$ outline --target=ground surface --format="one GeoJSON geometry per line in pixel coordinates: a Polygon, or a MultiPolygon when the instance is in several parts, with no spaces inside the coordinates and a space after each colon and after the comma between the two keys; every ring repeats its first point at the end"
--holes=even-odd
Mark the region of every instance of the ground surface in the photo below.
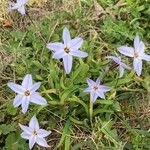
{"type": "MultiPolygon", "coordinates": [[[[77,150],[81,149],[86,150],[149,150],[150,146],[150,109],[149,105],[150,99],[150,66],[148,62],[144,62],[142,76],[137,77],[133,70],[129,71],[125,71],[124,77],[119,79],[118,68],[105,58],[105,56],[119,54],[116,49],[118,46],[127,44],[132,46],[135,35],[138,34],[144,42],[146,46],[145,52],[150,55],[150,1],[146,0],[122,0],[118,1],[112,0],[99,0],[95,1],[85,0],[71,1],[63,0],[49,0],[42,6],[33,5],[27,6],[28,15],[22,16],[15,11],[1,16],[0,41],[0,149],[15,150],[28,150],[28,143],[20,137],[21,131],[17,123],[27,124],[32,116],[36,114],[41,126],[46,129],[53,132],[47,139],[48,143],[52,147],[48,149],[77,150]],[[89,53],[89,57],[85,59],[74,59],[72,72],[68,75],[65,74],[62,62],[51,58],[52,53],[46,48],[46,44],[50,41],[62,41],[61,36],[64,26],[70,29],[72,37],[79,36],[84,37],[84,42],[82,49],[89,53]],[[49,105],[45,107],[41,107],[37,105],[30,105],[28,113],[24,116],[19,109],[15,109],[12,104],[15,94],[6,85],[8,81],[14,81],[20,84],[26,73],[32,74],[34,81],[41,81],[42,85],[38,91],[47,99],[49,105]],[[102,79],[102,83],[112,87],[112,90],[106,94],[106,100],[98,99],[94,105],[93,116],[93,126],[89,120],[89,94],[83,93],[83,89],[87,87],[86,78],[88,77],[95,80],[98,76],[102,79]],[[110,70],[106,73],[107,67],[110,70]]],[[[132,61],[124,56],[125,63],[132,65],[132,61]]],[[[45,149],[36,145],[33,149],[45,149]]]]}

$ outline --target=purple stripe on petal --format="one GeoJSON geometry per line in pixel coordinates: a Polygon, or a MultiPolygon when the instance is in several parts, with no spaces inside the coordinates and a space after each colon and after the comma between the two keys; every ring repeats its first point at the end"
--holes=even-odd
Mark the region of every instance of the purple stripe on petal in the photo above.
{"type": "Polygon", "coordinates": [[[72,66],[72,56],[71,55],[67,55],[63,57],[64,69],[65,67],[66,74],[69,74],[71,70],[72,66]]]}
{"type": "Polygon", "coordinates": [[[141,56],[143,60],[150,61],[150,55],[144,54],[141,56]]]}
{"type": "Polygon", "coordinates": [[[119,52],[126,56],[130,57],[134,57],[134,49],[132,47],[122,46],[118,48],[117,48],[119,52]]]}
{"type": "Polygon", "coordinates": [[[120,65],[119,67],[120,75],[119,77],[121,78],[123,76],[124,72],[124,68],[120,65]]]}
{"type": "Polygon", "coordinates": [[[36,142],[41,146],[45,147],[49,147],[49,146],[44,138],[37,137],[36,142]]]}
{"type": "Polygon", "coordinates": [[[99,86],[100,85],[100,81],[99,77],[96,81],[96,86],[99,86]]]}
{"type": "Polygon", "coordinates": [[[31,135],[32,134],[29,134],[25,132],[23,132],[22,134],[21,132],[21,137],[25,139],[29,139],[31,135]]]}
{"type": "Polygon", "coordinates": [[[102,85],[98,86],[100,87],[99,90],[104,92],[112,90],[111,89],[111,87],[102,85]]]}
{"type": "Polygon", "coordinates": [[[17,9],[23,16],[25,14],[25,10],[24,6],[22,6],[17,9]]]}
{"type": "Polygon", "coordinates": [[[73,50],[72,52],[71,50],[69,54],[74,56],[83,58],[88,56],[89,55],[85,52],[78,50],[73,50]]]}
{"type": "Polygon", "coordinates": [[[84,92],[91,92],[92,90],[92,88],[90,87],[86,88],[85,87],[84,92]]]}
{"type": "Polygon", "coordinates": [[[96,93],[100,98],[105,99],[105,96],[103,92],[101,91],[97,91],[96,93]]]}
{"type": "Polygon", "coordinates": [[[136,52],[140,52],[139,51],[140,40],[138,34],[134,39],[134,47],[136,51],[136,52]]]}
{"type": "Polygon", "coordinates": [[[95,82],[92,80],[88,78],[87,77],[87,82],[89,86],[91,86],[95,85],[95,82]]]}
{"type": "Polygon", "coordinates": [[[120,64],[121,60],[120,58],[112,56],[107,56],[106,58],[112,59],[114,61],[118,64],[120,64]]]}
{"type": "Polygon", "coordinates": [[[32,85],[32,75],[28,74],[24,77],[22,84],[22,86],[26,89],[30,89],[30,88],[32,85]]]}
{"type": "Polygon", "coordinates": [[[38,136],[44,138],[42,137],[47,137],[50,133],[51,135],[51,131],[47,131],[43,129],[39,129],[37,133],[38,133],[38,136]]]}
{"type": "Polygon", "coordinates": [[[27,112],[29,105],[29,101],[27,97],[25,95],[22,99],[22,112],[25,114],[27,112]]]}
{"type": "Polygon", "coordinates": [[[13,106],[16,107],[18,107],[20,104],[21,106],[23,95],[19,95],[19,93],[15,98],[13,102],[13,106]]]}
{"type": "Polygon", "coordinates": [[[47,101],[38,93],[36,92],[32,94],[30,98],[30,101],[33,103],[40,105],[46,105],[47,103],[47,101]]]}
{"type": "Polygon", "coordinates": [[[67,48],[68,46],[69,48],[70,44],[71,39],[69,30],[65,27],[63,31],[63,38],[64,44],[67,48]]]}
{"type": "Polygon", "coordinates": [[[25,126],[21,124],[19,124],[20,127],[25,133],[30,134],[32,133],[31,127],[30,129],[28,126],[25,126]]]}
{"type": "Polygon", "coordinates": [[[139,45],[139,54],[143,54],[145,49],[145,46],[143,42],[141,41],[139,45]]]}
{"type": "Polygon", "coordinates": [[[38,137],[34,136],[30,136],[29,142],[29,146],[30,150],[32,149],[36,141],[36,138],[38,137]]]}
{"type": "Polygon", "coordinates": [[[38,130],[39,128],[39,124],[37,118],[34,116],[33,116],[30,121],[29,123],[29,127],[33,129],[38,130]]]}
{"type": "Polygon", "coordinates": [[[98,96],[96,93],[97,92],[92,92],[91,95],[91,101],[94,103],[96,100],[98,96]]]}
{"type": "Polygon", "coordinates": [[[52,57],[52,58],[59,59],[63,58],[66,54],[64,51],[65,50],[61,50],[59,51],[54,53],[52,57]]]}
{"type": "Polygon", "coordinates": [[[10,82],[7,84],[9,88],[10,88],[14,91],[19,94],[23,94],[25,89],[20,85],[10,82]]]}
{"type": "Polygon", "coordinates": [[[135,58],[133,62],[134,69],[136,72],[138,76],[140,76],[142,71],[142,60],[135,58]]]}
{"type": "Polygon", "coordinates": [[[71,49],[76,50],[78,50],[80,48],[83,43],[83,39],[81,38],[77,37],[75,38],[70,41],[70,45],[71,49]]]}
{"type": "Polygon", "coordinates": [[[131,68],[124,63],[121,62],[120,66],[121,66],[126,69],[130,70],[131,68]]]}
{"type": "Polygon", "coordinates": [[[63,50],[64,47],[62,43],[56,43],[58,42],[54,43],[51,43],[47,44],[47,48],[51,50],[56,51],[63,50]]]}
{"type": "Polygon", "coordinates": [[[37,90],[37,88],[38,90],[41,84],[41,82],[36,82],[38,83],[34,83],[31,87],[30,89],[29,89],[31,94],[37,90]]]}

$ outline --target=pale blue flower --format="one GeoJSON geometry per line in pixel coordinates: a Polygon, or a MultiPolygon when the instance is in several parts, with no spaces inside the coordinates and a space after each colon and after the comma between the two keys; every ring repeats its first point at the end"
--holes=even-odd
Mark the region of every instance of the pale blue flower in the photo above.
{"type": "Polygon", "coordinates": [[[10,82],[7,84],[11,89],[17,93],[17,96],[15,98],[13,103],[14,107],[17,107],[21,105],[22,107],[22,112],[25,113],[28,109],[29,104],[30,102],[41,105],[46,105],[47,103],[47,101],[37,92],[35,91],[40,87],[41,83],[39,82],[33,84],[32,81],[32,76],[29,74],[27,74],[24,78],[22,84],[23,85],[20,85],[10,82]]]}
{"type": "Polygon", "coordinates": [[[110,56],[105,57],[111,59],[112,59],[115,63],[119,65],[120,77],[119,75],[120,79],[122,77],[124,73],[124,69],[132,69],[130,67],[125,64],[126,63],[121,62],[121,58],[120,57],[110,56]]]}
{"type": "Polygon", "coordinates": [[[39,124],[37,119],[34,115],[29,122],[29,126],[30,127],[19,124],[20,128],[24,131],[21,133],[21,137],[25,139],[28,139],[29,141],[29,149],[32,149],[35,143],[36,143],[41,146],[45,147],[49,147],[49,146],[46,141],[44,137],[47,137],[50,133],[51,135],[51,131],[47,131],[43,129],[41,129],[39,128],[39,124]]]}
{"type": "Polygon", "coordinates": [[[134,58],[133,59],[133,65],[134,69],[136,72],[138,76],[140,76],[142,72],[142,60],[150,61],[150,55],[145,54],[144,52],[145,46],[143,42],[141,40],[140,42],[139,36],[136,36],[134,39],[134,48],[125,46],[122,46],[118,48],[118,51],[126,56],[134,58]]]}
{"type": "Polygon", "coordinates": [[[23,15],[26,13],[24,5],[29,1],[27,0],[17,0],[17,2],[16,3],[9,1],[8,1],[10,6],[9,11],[17,9],[18,11],[19,12],[23,15]]]}
{"type": "Polygon", "coordinates": [[[83,42],[83,39],[79,37],[77,37],[73,39],[71,39],[69,30],[66,28],[64,28],[63,33],[63,37],[62,35],[63,41],[63,43],[57,43],[59,42],[53,43],[51,43],[47,44],[47,48],[55,52],[52,57],[52,58],[61,59],[62,57],[63,61],[65,70],[67,74],[69,74],[71,70],[72,66],[73,56],[80,57],[82,57],[83,58],[88,56],[89,55],[85,52],[79,50],[79,49],[81,46],[83,42]]]}
{"type": "Polygon", "coordinates": [[[98,78],[95,83],[93,80],[92,80],[88,78],[87,81],[87,82],[89,86],[88,88],[84,89],[84,92],[90,92],[91,101],[94,103],[98,97],[103,98],[101,99],[105,99],[104,91],[105,92],[109,91],[112,89],[110,87],[102,85],[100,85],[100,79],[98,78]]]}

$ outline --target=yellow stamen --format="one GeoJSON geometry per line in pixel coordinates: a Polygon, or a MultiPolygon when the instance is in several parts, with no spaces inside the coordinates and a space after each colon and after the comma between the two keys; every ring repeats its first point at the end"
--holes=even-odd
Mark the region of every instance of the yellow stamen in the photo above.
{"type": "Polygon", "coordinates": [[[38,133],[34,130],[32,133],[33,136],[36,136],[37,134],[38,133]]]}
{"type": "Polygon", "coordinates": [[[30,91],[28,90],[24,92],[25,97],[26,96],[29,96],[30,95],[30,91]]]}
{"type": "Polygon", "coordinates": [[[99,87],[95,86],[92,88],[96,91],[98,88],[99,87]]]}
{"type": "Polygon", "coordinates": [[[134,58],[138,58],[139,56],[136,52],[134,55],[134,58]]]}
{"type": "Polygon", "coordinates": [[[65,49],[64,47],[64,51],[67,53],[71,52],[70,51],[70,49],[66,47],[65,49]]]}

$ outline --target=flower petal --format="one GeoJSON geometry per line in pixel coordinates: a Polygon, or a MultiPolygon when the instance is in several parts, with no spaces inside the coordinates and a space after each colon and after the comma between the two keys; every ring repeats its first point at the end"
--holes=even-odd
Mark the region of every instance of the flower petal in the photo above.
{"type": "Polygon", "coordinates": [[[85,88],[83,92],[91,92],[92,90],[92,88],[90,87],[86,88],[85,88]]]}
{"type": "Polygon", "coordinates": [[[98,77],[96,81],[96,86],[99,86],[100,84],[100,79],[98,77]]]}
{"type": "Polygon", "coordinates": [[[105,99],[105,96],[103,92],[101,91],[97,91],[96,93],[100,98],[105,99]]]}
{"type": "Polygon", "coordinates": [[[46,137],[51,134],[51,131],[47,131],[43,129],[39,129],[37,132],[38,136],[44,138],[42,137],[46,137]]]}
{"type": "Polygon", "coordinates": [[[145,44],[141,41],[139,45],[139,53],[142,54],[144,53],[145,48],[145,44]]]}
{"type": "Polygon", "coordinates": [[[150,55],[144,54],[143,53],[142,58],[143,60],[150,61],[150,55]]]}
{"type": "Polygon", "coordinates": [[[13,106],[16,107],[18,107],[20,104],[21,106],[23,95],[19,95],[19,93],[15,98],[13,102],[13,106]]]}
{"type": "Polygon", "coordinates": [[[19,124],[20,128],[26,133],[30,135],[31,135],[32,131],[32,129],[27,126],[25,126],[21,124],[19,124]]]}
{"type": "Polygon", "coordinates": [[[32,149],[36,141],[36,136],[31,136],[29,140],[29,146],[30,150],[32,149]]]}
{"type": "Polygon", "coordinates": [[[119,57],[111,56],[107,56],[106,58],[112,59],[114,61],[118,64],[120,64],[121,60],[119,57]]]}
{"type": "Polygon", "coordinates": [[[37,118],[34,116],[33,116],[30,121],[29,123],[29,127],[33,129],[38,130],[39,128],[39,124],[37,118]]]}
{"type": "Polygon", "coordinates": [[[117,48],[119,52],[126,56],[131,57],[135,56],[134,55],[134,49],[132,47],[122,46],[118,48],[117,48]]]}
{"type": "Polygon", "coordinates": [[[98,96],[96,92],[91,92],[91,99],[93,103],[95,102],[98,96]]]}
{"type": "Polygon", "coordinates": [[[72,56],[68,55],[67,55],[63,57],[64,69],[65,67],[66,74],[69,74],[71,70],[72,66],[72,56]]]}
{"type": "Polygon", "coordinates": [[[27,112],[29,105],[29,101],[28,97],[24,96],[23,95],[22,102],[22,112],[25,114],[27,112]]]}
{"type": "Polygon", "coordinates": [[[138,59],[135,58],[133,62],[134,70],[135,70],[137,75],[140,76],[142,71],[142,60],[138,59]]]}
{"type": "Polygon", "coordinates": [[[140,52],[139,51],[140,40],[138,35],[136,35],[136,37],[134,39],[134,47],[136,52],[140,52]]]}
{"type": "Polygon", "coordinates": [[[120,65],[119,67],[120,75],[119,77],[121,78],[123,76],[124,72],[124,68],[120,65]]]}
{"type": "Polygon", "coordinates": [[[105,91],[110,91],[111,89],[111,87],[102,85],[100,85],[100,89],[99,87],[100,91],[107,92],[105,91]]]}
{"type": "Polygon", "coordinates": [[[25,132],[23,132],[22,134],[21,132],[21,137],[25,139],[30,139],[31,136],[32,135],[25,132]]]}
{"type": "Polygon", "coordinates": [[[124,63],[121,62],[120,66],[121,66],[126,69],[130,70],[131,68],[124,63]]]}
{"type": "Polygon", "coordinates": [[[36,82],[38,83],[35,83],[31,86],[30,91],[32,95],[32,92],[35,92],[38,88],[39,90],[39,88],[41,84],[41,82],[36,82]]]}
{"type": "Polygon", "coordinates": [[[24,88],[20,85],[10,82],[7,84],[9,88],[10,88],[14,91],[19,94],[23,94],[24,92],[24,88]]]}
{"type": "Polygon", "coordinates": [[[47,46],[48,49],[55,51],[63,50],[63,48],[64,48],[62,43],[61,43],[55,42],[57,43],[48,43],[47,46]]]}
{"type": "Polygon", "coordinates": [[[33,103],[40,105],[46,105],[47,103],[47,101],[37,92],[36,92],[32,94],[30,98],[30,101],[33,103]]]}
{"type": "Polygon", "coordinates": [[[43,138],[37,137],[36,141],[38,145],[39,144],[41,146],[46,147],[50,147],[47,143],[45,139],[43,138]]]}
{"type": "Polygon", "coordinates": [[[87,82],[89,86],[91,86],[95,85],[95,82],[92,80],[88,78],[87,77],[87,82]]]}
{"type": "Polygon", "coordinates": [[[59,59],[64,57],[65,55],[65,54],[64,50],[60,50],[60,51],[55,52],[52,57],[52,58],[59,59]]]}
{"type": "Polygon", "coordinates": [[[70,43],[71,39],[69,30],[65,27],[63,31],[63,38],[64,44],[66,47],[70,47],[70,43]]]}
{"type": "Polygon", "coordinates": [[[28,1],[29,0],[19,0],[19,2],[21,5],[25,5],[28,1]]]}
{"type": "Polygon", "coordinates": [[[32,86],[32,75],[28,74],[24,77],[22,84],[22,86],[26,89],[30,89],[32,86]]]}
{"type": "Polygon", "coordinates": [[[83,39],[81,38],[77,37],[73,39],[70,41],[70,48],[73,50],[78,50],[80,48],[83,43],[83,39]]]}
{"type": "Polygon", "coordinates": [[[24,6],[22,6],[17,9],[23,16],[25,14],[25,10],[24,6]]]}
{"type": "Polygon", "coordinates": [[[88,56],[88,53],[78,50],[73,50],[72,52],[71,50],[69,54],[74,56],[83,58],[88,56]]]}

